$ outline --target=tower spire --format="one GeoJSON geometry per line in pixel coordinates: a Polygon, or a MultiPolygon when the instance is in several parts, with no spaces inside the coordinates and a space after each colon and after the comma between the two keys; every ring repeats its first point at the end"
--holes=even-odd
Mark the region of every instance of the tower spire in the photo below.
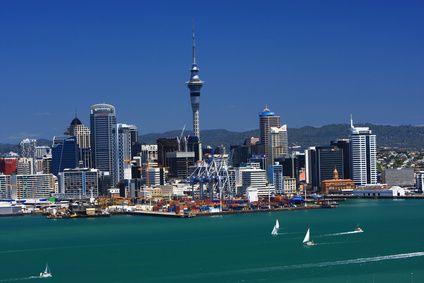
{"type": "Polygon", "coordinates": [[[350,116],[350,122],[351,128],[354,128],[353,122],[353,118],[351,113],[350,116]]]}
{"type": "Polygon", "coordinates": [[[197,64],[196,61],[196,47],[195,34],[195,30],[194,21],[193,19],[192,32],[192,64],[193,66],[197,64]]]}

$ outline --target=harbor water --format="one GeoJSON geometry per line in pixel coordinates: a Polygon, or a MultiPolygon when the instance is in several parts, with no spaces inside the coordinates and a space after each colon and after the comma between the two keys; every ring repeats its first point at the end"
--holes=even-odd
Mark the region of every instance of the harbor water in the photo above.
{"type": "Polygon", "coordinates": [[[108,218],[64,219],[51,220],[41,216],[7,217],[0,218],[0,282],[39,280],[54,282],[323,282],[424,282],[424,200],[351,200],[342,203],[338,208],[205,217],[186,219],[163,218],[140,216],[115,216],[108,218]],[[38,275],[48,262],[53,278],[39,279],[38,275]],[[315,246],[303,246],[302,241],[309,227],[315,246]],[[277,218],[280,224],[279,234],[275,237],[270,234],[277,218]],[[363,229],[364,233],[352,233],[358,226],[363,229]]]}

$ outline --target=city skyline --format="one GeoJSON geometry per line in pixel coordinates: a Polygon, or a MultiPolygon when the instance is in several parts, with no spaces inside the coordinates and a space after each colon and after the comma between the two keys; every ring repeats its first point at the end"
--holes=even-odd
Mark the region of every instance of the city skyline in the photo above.
{"type": "Polygon", "coordinates": [[[424,43],[419,34],[423,4],[388,2],[384,6],[373,3],[336,3],[316,4],[311,1],[302,4],[269,2],[274,9],[264,8],[259,4],[231,3],[222,6],[219,20],[213,14],[218,8],[211,4],[202,4],[204,9],[194,9],[188,1],[183,5],[166,2],[145,4],[129,3],[117,7],[105,3],[99,11],[95,2],[82,4],[50,3],[48,12],[43,11],[43,5],[35,5],[29,2],[26,8],[15,3],[9,3],[1,13],[0,24],[9,28],[4,33],[5,40],[0,47],[0,91],[5,105],[16,105],[4,108],[4,116],[13,117],[13,123],[4,123],[0,136],[0,142],[16,142],[26,137],[47,138],[61,134],[76,110],[84,125],[89,123],[89,106],[96,103],[107,102],[119,109],[117,120],[137,125],[143,134],[178,129],[191,124],[192,117],[185,83],[190,69],[192,17],[196,22],[196,33],[200,64],[206,88],[202,97],[202,129],[223,129],[240,131],[258,128],[256,116],[266,104],[280,114],[283,122],[291,127],[314,126],[336,123],[347,123],[350,112],[359,123],[423,125],[418,103],[410,103],[421,98],[424,87],[420,79],[420,70],[424,62],[421,52],[424,43]],[[162,102],[166,110],[160,117],[154,116],[162,102]],[[332,111],[320,111],[324,107],[330,107],[332,111]],[[393,109],[410,109],[396,112],[393,116],[393,109]],[[178,16],[170,17],[177,8],[178,16]],[[75,14],[81,22],[75,21],[75,14]]]}

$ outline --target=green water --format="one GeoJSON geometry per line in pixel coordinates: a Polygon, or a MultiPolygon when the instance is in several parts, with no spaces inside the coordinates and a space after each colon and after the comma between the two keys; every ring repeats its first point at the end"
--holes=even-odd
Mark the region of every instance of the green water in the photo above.
{"type": "Polygon", "coordinates": [[[14,217],[0,218],[0,282],[33,280],[32,276],[43,270],[46,262],[50,265],[54,277],[46,280],[53,282],[356,282],[424,282],[424,200],[355,200],[341,204],[339,208],[301,211],[177,219],[143,217],[139,216],[117,216],[109,218],[51,220],[41,217],[14,217]],[[312,238],[318,245],[305,248],[301,243],[308,226],[310,225],[312,238]],[[280,235],[273,238],[270,234],[276,218],[280,220],[280,235]],[[338,235],[327,235],[355,230],[358,224],[364,229],[365,233],[338,235]]]}

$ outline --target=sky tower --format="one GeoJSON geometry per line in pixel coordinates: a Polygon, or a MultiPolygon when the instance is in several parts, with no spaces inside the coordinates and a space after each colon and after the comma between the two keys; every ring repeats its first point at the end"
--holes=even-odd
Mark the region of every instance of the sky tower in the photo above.
{"type": "Polygon", "coordinates": [[[200,101],[200,91],[203,85],[203,81],[200,80],[199,73],[199,68],[196,62],[196,55],[195,34],[193,28],[192,39],[192,63],[190,79],[187,83],[188,89],[189,87],[190,93],[191,104],[193,115],[193,131],[195,136],[200,140],[200,119],[199,115],[200,101]]]}

